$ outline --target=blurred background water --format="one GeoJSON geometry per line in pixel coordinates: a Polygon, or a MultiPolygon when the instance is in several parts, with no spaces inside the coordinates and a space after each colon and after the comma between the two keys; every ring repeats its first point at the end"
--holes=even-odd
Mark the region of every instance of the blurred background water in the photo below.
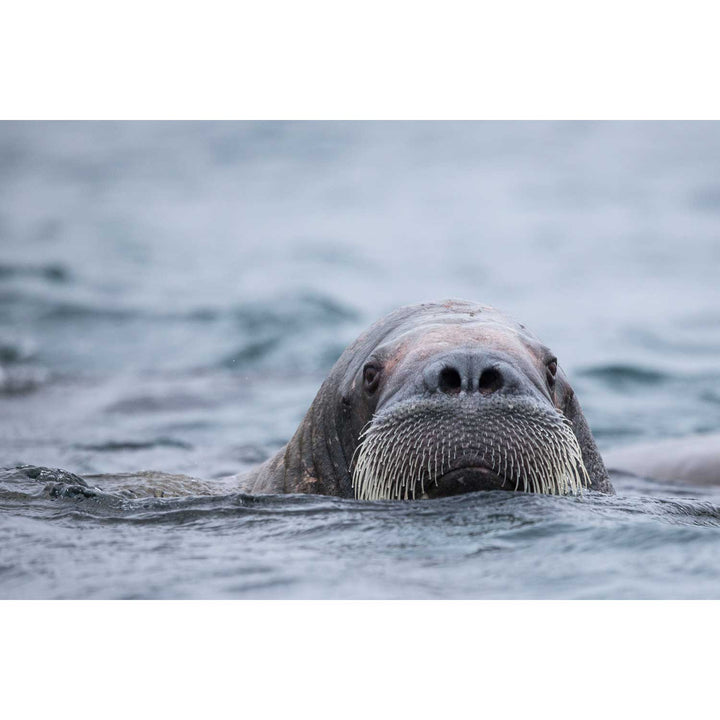
{"type": "MultiPolygon", "coordinates": [[[[79,475],[154,470],[214,479],[240,471],[268,457],[291,437],[323,378],[344,347],[369,323],[400,305],[452,296],[495,305],[526,324],[555,351],[574,384],[601,449],[652,439],[720,430],[720,123],[458,122],[18,123],[0,122],[0,466],[57,466],[79,475]]],[[[314,498],[119,499],[119,495],[51,495],[40,481],[9,469],[0,481],[0,597],[720,597],[720,500],[712,493],[619,480],[617,498],[573,500],[489,493],[415,505],[377,504],[314,498]]]]}

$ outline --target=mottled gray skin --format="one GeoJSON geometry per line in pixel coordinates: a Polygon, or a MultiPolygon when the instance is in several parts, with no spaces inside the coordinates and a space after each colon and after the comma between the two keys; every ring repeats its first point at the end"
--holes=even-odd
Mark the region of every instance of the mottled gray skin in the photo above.
{"type": "MultiPolygon", "coordinates": [[[[322,385],[310,408],[290,442],[273,457],[257,468],[239,477],[242,491],[255,494],[276,493],[312,493],[354,498],[351,463],[362,430],[377,411],[398,402],[429,396],[444,389],[437,371],[449,365],[458,369],[457,376],[463,385],[454,392],[477,393],[477,401],[482,402],[485,395],[501,394],[528,397],[560,412],[569,420],[580,446],[592,490],[608,493],[613,492],[606,470],[578,401],[563,372],[558,367],[553,378],[548,373],[554,359],[553,353],[524,327],[492,308],[465,301],[450,300],[400,308],[374,324],[345,350],[322,385]],[[482,372],[488,368],[499,374],[498,388],[481,388],[482,372]],[[374,383],[368,381],[368,366],[377,370],[374,383]]],[[[452,488],[447,494],[464,491],[452,488]]],[[[467,491],[478,488],[470,484],[467,491]]]]}

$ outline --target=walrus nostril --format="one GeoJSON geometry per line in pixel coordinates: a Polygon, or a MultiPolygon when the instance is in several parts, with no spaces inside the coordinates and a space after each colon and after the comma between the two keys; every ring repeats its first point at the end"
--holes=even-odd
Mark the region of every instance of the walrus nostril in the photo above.
{"type": "Polygon", "coordinates": [[[438,389],[442,392],[448,394],[456,394],[460,392],[462,383],[459,372],[455,368],[447,367],[441,371],[439,376],[438,389]]]}
{"type": "Polygon", "coordinates": [[[503,387],[503,378],[501,373],[493,367],[482,372],[478,382],[478,389],[483,394],[491,394],[503,387]]]}

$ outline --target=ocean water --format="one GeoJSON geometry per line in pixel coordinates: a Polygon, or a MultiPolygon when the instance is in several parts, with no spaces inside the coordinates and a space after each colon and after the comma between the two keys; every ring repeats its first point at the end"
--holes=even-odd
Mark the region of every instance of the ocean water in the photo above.
{"type": "Polygon", "coordinates": [[[601,450],[641,441],[720,431],[720,123],[11,123],[0,123],[0,468],[0,598],[720,598],[720,492],[615,475],[616,497],[559,498],[507,493],[483,493],[415,503],[369,503],[312,496],[256,497],[238,494],[221,479],[266,459],[289,439],[340,351],[375,319],[400,305],[455,296],[495,305],[527,325],[554,350],[577,391],[601,450]],[[195,486],[178,477],[153,497],[159,472],[203,479],[195,486]]]}

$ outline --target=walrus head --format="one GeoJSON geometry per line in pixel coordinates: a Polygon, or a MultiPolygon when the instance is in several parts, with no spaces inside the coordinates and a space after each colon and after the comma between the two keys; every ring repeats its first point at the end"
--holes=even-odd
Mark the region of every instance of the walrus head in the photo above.
{"type": "Polygon", "coordinates": [[[291,442],[245,481],[244,488],[251,492],[307,492],[370,499],[408,499],[445,496],[481,490],[499,489],[575,495],[584,488],[613,492],[607,474],[576,397],[553,353],[525,328],[493,308],[463,301],[447,301],[400,308],[376,323],[348,347],[332,369],[291,442]]]}

